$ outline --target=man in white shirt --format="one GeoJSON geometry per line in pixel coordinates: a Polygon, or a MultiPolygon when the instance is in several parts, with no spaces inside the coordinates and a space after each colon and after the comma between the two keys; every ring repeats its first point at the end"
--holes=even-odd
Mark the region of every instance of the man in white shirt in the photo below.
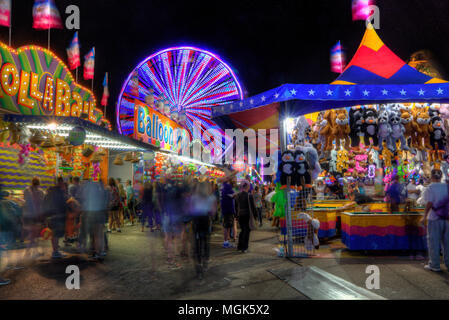
{"type": "Polygon", "coordinates": [[[405,212],[409,212],[413,210],[412,209],[416,207],[416,205],[420,192],[417,188],[413,179],[412,178],[406,188],[407,192],[407,198],[406,203],[405,212]]]}
{"type": "Polygon", "coordinates": [[[424,198],[427,203],[426,206],[425,215],[421,222],[425,223],[427,220],[427,233],[429,257],[429,264],[425,266],[425,269],[437,272],[441,271],[440,266],[440,259],[441,245],[443,245],[443,254],[445,264],[449,271],[449,219],[440,217],[435,211],[444,206],[449,198],[449,186],[445,183],[441,183],[442,175],[441,170],[432,170],[432,184],[425,190],[424,198]]]}

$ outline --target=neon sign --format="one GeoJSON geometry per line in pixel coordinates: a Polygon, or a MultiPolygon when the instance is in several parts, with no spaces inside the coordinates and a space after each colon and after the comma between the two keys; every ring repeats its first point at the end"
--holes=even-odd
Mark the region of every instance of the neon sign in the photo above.
{"type": "Polygon", "coordinates": [[[26,115],[42,115],[68,117],[80,117],[82,113],[88,114],[88,121],[98,124],[105,121],[110,128],[109,122],[103,117],[102,111],[96,108],[96,99],[92,92],[76,83],[71,73],[62,60],[48,50],[32,45],[19,48],[15,50],[0,42],[0,111],[26,115]]]}
{"type": "Polygon", "coordinates": [[[184,143],[190,142],[186,130],[178,124],[155,110],[136,100],[135,104],[134,123],[134,138],[144,142],[161,148],[166,150],[176,152],[178,148],[183,147],[179,142],[184,143]]]}

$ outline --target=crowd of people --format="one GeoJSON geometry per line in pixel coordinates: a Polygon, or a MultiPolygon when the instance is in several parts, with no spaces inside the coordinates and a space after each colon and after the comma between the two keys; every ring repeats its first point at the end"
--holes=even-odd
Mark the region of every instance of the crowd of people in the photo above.
{"type": "MultiPolygon", "coordinates": [[[[66,181],[61,177],[57,178],[55,185],[45,190],[41,188],[39,178],[33,178],[30,186],[23,191],[23,201],[19,204],[8,199],[8,193],[0,190],[0,250],[7,251],[21,241],[25,247],[25,256],[35,258],[44,254],[38,241],[43,238],[51,239],[52,259],[61,259],[66,256],[60,246],[62,239],[65,246],[76,246],[75,250],[82,254],[87,254],[92,261],[103,261],[109,250],[108,233],[121,233],[124,226],[139,226],[139,231],[161,231],[167,264],[173,269],[181,268],[180,259],[193,258],[197,277],[201,280],[208,268],[210,253],[210,236],[215,222],[223,225],[223,249],[233,248],[242,253],[249,252],[251,232],[264,224],[265,220],[272,220],[271,225],[279,227],[279,219],[272,217],[276,206],[268,200],[275,192],[274,185],[262,185],[246,180],[237,181],[235,173],[231,173],[215,182],[190,177],[183,180],[167,180],[163,183],[154,181],[134,184],[129,180],[123,185],[120,179],[109,178],[107,185],[89,180],[81,181],[77,176],[66,181]]],[[[443,248],[446,264],[449,268],[449,221],[438,216],[441,209],[449,211],[448,185],[441,182],[442,172],[435,169],[432,173],[432,183],[426,186],[411,179],[406,185],[395,178],[385,192],[392,212],[396,212],[400,203],[412,207],[419,205],[427,206],[423,222],[427,222],[430,263],[425,267],[429,270],[439,271],[439,252],[443,248]]],[[[356,182],[348,185],[346,196],[358,205],[375,201],[366,194],[364,184],[356,182]]],[[[342,184],[336,183],[326,185],[318,179],[314,189],[315,196],[319,200],[329,193],[338,199],[344,192],[342,184]]],[[[8,284],[9,280],[0,278],[0,285],[8,284]]],[[[155,256],[153,251],[153,271],[155,271],[155,256]]]]}
{"type": "MultiPolygon", "coordinates": [[[[67,246],[79,254],[87,254],[90,260],[102,262],[109,252],[108,233],[121,233],[124,226],[139,226],[140,231],[161,231],[168,264],[173,270],[180,267],[179,258],[193,257],[198,278],[202,278],[208,267],[210,247],[210,236],[214,223],[222,223],[224,232],[223,249],[235,248],[231,242],[236,242],[236,250],[244,253],[248,251],[250,231],[263,224],[264,210],[267,206],[264,199],[269,190],[245,180],[238,184],[233,173],[215,183],[190,177],[180,181],[168,179],[162,183],[157,181],[133,184],[129,179],[124,186],[120,179],[109,178],[107,185],[89,180],[82,181],[77,177],[70,178],[66,181],[61,177],[57,177],[55,185],[45,190],[41,187],[39,178],[33,178],[30,186],[25,189],[20,205],[7,199],[8,192],[0,192],[0,232],[2,249],[7,250],[15,248],[19,242],[25,247],[25,257],[33,259],[43,255],[43,248],[39,243],[43,237],[51,241],[51,259],[64,259],[67,246]],[[242,230],[238,236],[237,228],[238,224],[242,230]]],[[[0,278],[0,284],[8,284],[7,280],[0,278]]]]}

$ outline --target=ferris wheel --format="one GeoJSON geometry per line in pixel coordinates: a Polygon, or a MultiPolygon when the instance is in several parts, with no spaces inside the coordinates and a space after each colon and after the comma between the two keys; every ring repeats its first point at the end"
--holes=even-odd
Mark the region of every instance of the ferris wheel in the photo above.
{"type": "Polygon", "coordinates": [[[118,129],[120,133],[131,136],[134,132],[134,105],[136,99],[148,104],[148,97],[158,106],[162,102],[163,110],[159,110],[179,122],[192,133],[195,126],[203,132],[209,129],[220,129],[211,118],[211,108],[237,100],[243,99],[242,89],[232,69],[216,55],[207,51],[192,47],[175,47],[160,51],[143,60],[131,73],[124,84],[119,97],[116,112],[118,129]]]}

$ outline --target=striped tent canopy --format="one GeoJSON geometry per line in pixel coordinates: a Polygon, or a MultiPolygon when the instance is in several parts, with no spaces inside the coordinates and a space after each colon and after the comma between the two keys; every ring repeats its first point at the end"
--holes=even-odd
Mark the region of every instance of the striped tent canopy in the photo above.
{"type": "Polygon", "coordinates": [[[332,84],[348,85],[361,84],[376,84],[380,85],[387,84],[426,84],[445,83],[446,81],[423,74],[407,64],[386,46],[379,37],[371,24],[369,24],[361,43],[357,51],[352,59],[343,72],[332,84]]]}
{"type": "Polygon", "coordinates": [[[269,123],[268,130],[272,127],[274,115],[271,111],[274,105],[277,105],[278,114],[277,129],[279,125],[279,118],[296,117],[330,109],[349,107],[356,105],[417,102],[430,103],[449,103],[449,83],[444,80],[432,77],[420,72],[408,65],[388,48],[378,36],[372,25],[368,25],[365,34],[359,47],[353,58],[340,76],[330,84],[287,84],[243,100],[225,105],[212,108],[212,117],[222,128],[257,128],[262,124],[269,123]]]}

